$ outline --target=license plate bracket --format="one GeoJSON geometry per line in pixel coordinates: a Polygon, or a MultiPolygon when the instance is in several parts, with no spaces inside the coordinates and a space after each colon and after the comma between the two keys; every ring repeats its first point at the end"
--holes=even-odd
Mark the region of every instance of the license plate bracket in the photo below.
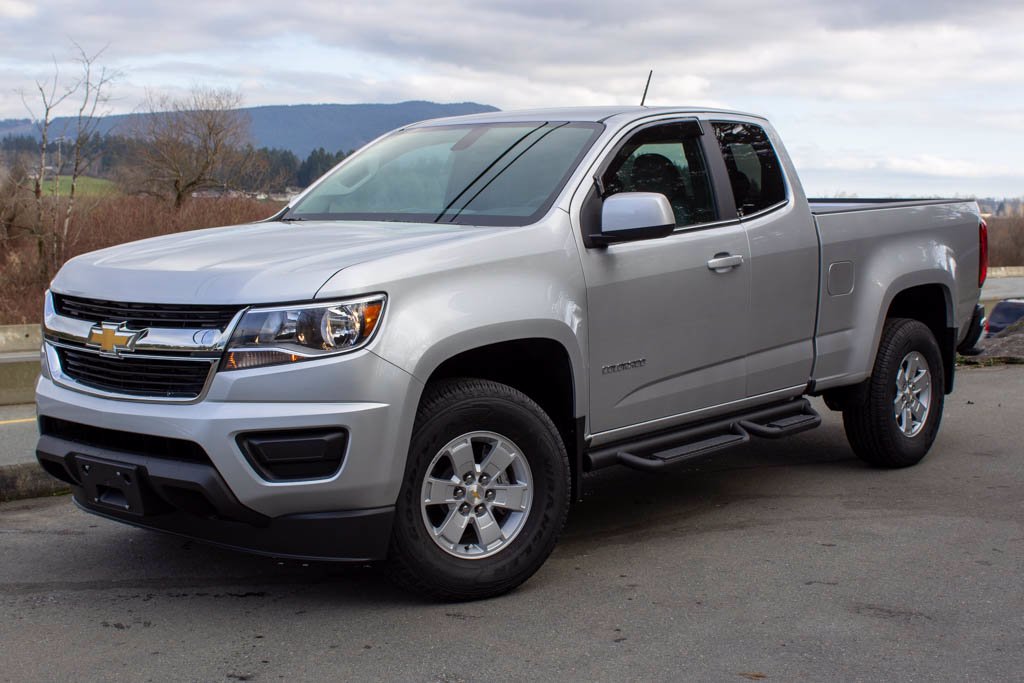
{"type": "Polygon", "coordinates": [[[133,464],[121,463],[84,455],[76,455],[75,459],[80,480],[89,504],[95,507],[108,509],[141,517],[146,513],[139,467],[133,464]]]}

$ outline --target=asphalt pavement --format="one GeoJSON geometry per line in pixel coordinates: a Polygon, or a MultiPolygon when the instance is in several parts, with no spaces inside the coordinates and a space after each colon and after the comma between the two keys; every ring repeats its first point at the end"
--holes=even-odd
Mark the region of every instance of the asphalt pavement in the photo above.
{"type": "Polygon", "coordinates": [[[540,573],[511,595],[469,604],[432,604],[393,589],[377,568],[306,564],[252,557],[117,524],[76,511],[67,496],[0,504],[0,679],[12,681],[100,679],[113,681],[350,680],[451,681],[590,680],[901,680],[1019,680],[1024,666],[1024,436],[1024,367],[969,368],[959,372],[938,442],[921,466],[899,471],[871,470],[852,457],[837,417],[826,412],[823,427],[784,441],[760,441],[671,474],[652,475],[614,468],[589,479],[589,493],[572,513],[564,538],[540,573]]]}
{"type": "Polygon", "coordinates": [[[38,433],[35,417],[35,405],[30,403],[25,405],[0,406],[0,466],[31,461],[34,457],[35,444],[38,433]]]}
{"type": "Polygon", "coordinates": [[[43,471],[36,461],[34,453],[38,434],[34,403],[25,405],[0,406],[0,502],[36,496],[42,496],[67,491],[66,486],[43,471]]]}

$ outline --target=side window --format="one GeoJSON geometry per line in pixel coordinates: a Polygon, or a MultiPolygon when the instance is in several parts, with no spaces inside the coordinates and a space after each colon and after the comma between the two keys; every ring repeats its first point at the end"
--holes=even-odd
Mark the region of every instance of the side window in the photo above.
{"type": "Polygon", "coordinates": [[[666,196],[673,209],[677,227],[714,221],[717,217],[710,179],[700,145],[699,137],[694,136],[694,124],[677,122],[646,128],[636,133],[616,154],[602,178],[606,196],[622,192],[656,192],[666,196]]]}
{"type": "Polygon", "coordinates": [[[780,163],[763,128],[755,125],[727,122],[717,122],[712,124],[724,158],[739,216],[749,215],[784,201],[786,196],[785,184],[780,163]]]}

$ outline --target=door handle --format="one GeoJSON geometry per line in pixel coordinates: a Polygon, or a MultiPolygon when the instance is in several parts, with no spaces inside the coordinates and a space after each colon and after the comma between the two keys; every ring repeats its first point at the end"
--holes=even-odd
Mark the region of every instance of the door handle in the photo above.
{"type": "Polygon", "coordinates": [[[707,267],[712,270],[718,273],[723,273],[728,271],[743,264],[743,255],[731,255],[727,253],[716,254],[712,259],[707,261],[707,267]]]}

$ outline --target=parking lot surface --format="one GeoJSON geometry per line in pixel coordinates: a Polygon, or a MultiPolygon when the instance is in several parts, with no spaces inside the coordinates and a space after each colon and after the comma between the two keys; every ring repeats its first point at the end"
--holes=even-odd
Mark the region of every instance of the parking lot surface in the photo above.
{"type": "Polygon", "coordinates": [[[934,450],[920,466],[900,471],[870,470],[851,456],[838,417],[825,411],[823,427],[781,442],[760,441],[669,474],[654,475],[614,469],[592,478],[585,500],[573,510],[564,538],[542,570],[516,592],[494,600],[460,604],[433,604],[399,592],[375,568],[308,565],[247,556],[109,522],[75,510],[68,496],[0,504],[0,680],[400,680],[404,681],[605,680],[1020,680],[1024,657],[1024,367],[961,370],[934,450]]]}

